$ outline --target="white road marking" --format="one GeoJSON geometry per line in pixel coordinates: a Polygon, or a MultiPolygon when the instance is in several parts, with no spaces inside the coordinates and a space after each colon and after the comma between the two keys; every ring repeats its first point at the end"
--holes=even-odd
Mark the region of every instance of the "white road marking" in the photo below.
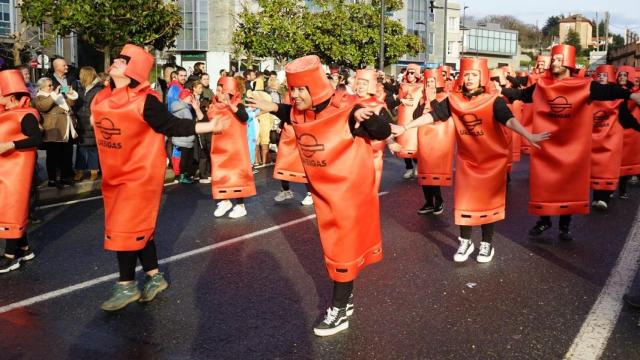
{"type": "Polygon", "coordinates": [[[614,329],[623,305],[622,296],[629,288],[636,274],[640,257],[640,211],[639,211],[629,232],[624,246],[610,275],[597,300],[588,315],[572,345],[563,359],[570,360],[584,360],[600,358],[614,329]]]}

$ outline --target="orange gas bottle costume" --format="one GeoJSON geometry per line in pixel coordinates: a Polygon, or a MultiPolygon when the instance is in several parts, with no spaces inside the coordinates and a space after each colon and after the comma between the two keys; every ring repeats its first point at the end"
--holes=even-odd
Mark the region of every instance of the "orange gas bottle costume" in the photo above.
{"type": "MultiPolygon", "coordinates": [[[[378,89],[377,84],[377,71],[370,69],[362,69],[356,71],[356,85],[359,80],[366,80],[368,84],[367,92],[370,96],[366,98],[358,98],[358,104],[364,107],[372,109],[374,112],[378,113],[387,107],[386,106],[385,102],[377,98],[378,89]]],[[[370,140],[368,141],[372,148],[373,152],[374,169],[376,174],[375,181],[375,186],[376,192],[379,190],[382,176],[384,156],[384,151],[386,147],[386,142],[379,140],[370,140]]]]}
{"type": "MultiPolygon", "coordinates": [[[[297,138],[300,153],[310,184],[326,266],[331,279],[340,282],[348,282],[354,280],[363,268],[382,259],[379,201],[375,186],[375,173],[371,146],[363,139],[352,135],[348,124],[350,114],[356,102],[355,96],[350,96],[345,93],[337,93],[326,108],[317,114],[311,111],[299,111],[292,107],[291,119],[297,138]]],[[[314,106],[330,99],[334,92],[322,69],[318,56],[304,56],[286,65],[285,70],[289,87],[308,87],[314,106]]]]}
{"type": "MultiPolygon", "coordinates": [[[[210,121],[217,120],[222,121],[223,127],[221,134],[214,134],[212,138],[211,153],[211,177],[212,195],[214,199],[230,199],[243,198],[255,195],[256,191],[250,159],[247,135],[247,124],[240,121],[229,106],[214,99],[207,115],[210,121]]],[[[232,103],[236,105],[241,102],[236,80],[232,77],[221,77],[216,85],[222,87],[222,93],[230,95],[232,103]]]]}
{"type": "MultiPolygon", "coordinates": [[[[289,124],[284,123],[280,136],[273,176],[275,179],[288,181],[298,183],[307,183],[308,181],[305,173],[297,146],[297,143],[293,127],[289,124]]],[[[286,93],[284,103],[291,104],[290,97],[290,93],[286,93]]]]}
{"type": "MultiPolygon", "coordinates": [[[[627,129],[624,129],[623,138],[623,153],[621,163],[620,175],[623,176],[635,175],[640,174],[640,133],[631,128],[627,129]]],[[[639,75],[635,68],[628,66],[623,66],[618,69],[618,73],[626,71],[628,76],[629,81],[633,82],[634,78],[639,75]]],[[[640,109],[635,102],[629,100],[626,105],[634,118],[640,120],[640,109]]],[[[637,87],[633,89],[629,89],[633,92],[638,91],[637,87]]]]}
{"type": "Polygon", "coordinates": [[[143,117],[144,106],[147,95],[151,94],[157,97],[157,93],[150,88],[147,77],[154,63],[154,57],[139,47],[132,45],[126,45],[120,54],[130,58],[125,75],[139,82],[138,86],[134,88],[125,87],[117,89],[105,88],[98,93],[92,102],[91,109],[103,177],[102,188],[105,210],[105,233],[104,246],[106,250],[121,251],[136,251],[144,248],[147,242],[153,238],[163,189],[166,164],[165,142],[164,135],[156,132],[147,124],[143,117]]]}
{"type": "MultiPolygon", "coordinates": [[[[551,136],[540,149],[531,148],[530,177],[530,190],[529,213],[536,215],[552,215],[589,214],[590,167],[592,122],[584,119],[592,119],[593,113],[588,103],[591,79],[581,78],[567,78],[560,80],[555,80],[549,77],[543,77],[538,80],[533,96],[534,112],[533,133],[550,132],[551,136]]],[[[557,53],[564,55],[563,66],[575,67],[575,47],[556,45],[552,50],[552,56],[557,53]]]]}
{"type": "MultiPolygon", "coordinates": [[[[433,124],[422,126],[418,128],[418,149],[417,178],[419,185],[431,186],[451,186],[453,182],[453,162],[455,151],[455,144],[456,140],[455,131],[455,126],[451,117],[445,121],[440,121],[433,124]]],[[[442,72],[438,69],[426,69],[424,73],[425,85],[428,78],[435,78],[436,88],[444,88],[446,84],[442,72]]],[[[444,92],[430,94],[427,98],[427,107],[433,99],[439,102],[447,98],[448,94],[444,92]]]]}
{"type": "MultiPolygon", "coordinates": [[[[398,95],[399,99],[413,99],[413,106],[408,106],[401,103],[397,109],[397,123],[401,126],[411,122],[414,118],[414,112],[423,100],[424,94],[424,84],[419,81],[415,83],[409,83],[405,82],[401,83],[398,95]]],[[[417,129],[411,129],[396,138],[396,142],[403,148],[395,154],[401,158],[415,158],[417,155],[418,142],[417,129]]],[[[416,77],[419,77],[420,67],[414,64],[409,64],[407,71],[411,69],[416,72],[416,77]]]]}
{"type": "MultiPolygon", "coordinates": [[[[7,239],[18,239],[22,237],[27,229],[30,193],[36,158],[36,148],[18,150],[14,149],[0,155],[0,208],[4,209],[0,213],[0,238],[7,239]]],[[[31,114],[39,118],[38,112],[28,106],[28,101],[22,101],[18,108],[7,111],[3,110],[0,114],[0,142],[12,142],[27,138],[22,132],[21,123],[25,115],[31,114]]],[[[0,92],[1,96],[18,93],[29,93],[19,70],[5,70],[0,72],[0,92]]],[[[28,95],[22,99],[29,100],[28,95]]]]}
{"type": "MultiPolygon", "coordinates": [[[[595,190],[616,190],[620,173],[620,168],[622,159],[623,137],[623,129],[619,122],[619,107],[623,100],[617,100],[613,101],[592,101],[593,117],[592,148],[591,159],[591,188],[595,190]]],[[[601,65],[596,68],[595,74],[606,72],[610,83],[616,84],[616,76],[615,67],[610,65],[601,65]]]]}
{"type": "MultiPolygon", "coordinates": [[[[508,141],[500,125],[494,118],[493,107],[497,94],[484,93],[469,100],[461,93],[453,93],[449,97],[452,116],[455,124],[458,149],[457,153],[454,195],[455,219],[455,225],[479,225],[496,222],[505,218],[506,179],[508,156],[508,141]]],[[[489,75],[485,59],[461,58],[460,74],[467,70],[479,70],[481,85],[488,89],[489,75]]]]}

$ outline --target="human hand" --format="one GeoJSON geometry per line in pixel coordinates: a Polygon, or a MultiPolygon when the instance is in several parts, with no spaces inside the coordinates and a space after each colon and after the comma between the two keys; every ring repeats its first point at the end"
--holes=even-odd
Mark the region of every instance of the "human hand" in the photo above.
{"type": "Polygon", "coordinates": [[[0,155],[12,150],[15,148],[15,144],[12,142],[0,142],[0,155]]]}
{"type": "Polygon", "coordinates": [[[542,132],[544,133],[531,134],[529,138],[527,138],[527,141],[534,147],[538,149],[542,148],[541,147],[538,143],[549,139],[550,137],[550,133],[548,132],[542,132]]]}

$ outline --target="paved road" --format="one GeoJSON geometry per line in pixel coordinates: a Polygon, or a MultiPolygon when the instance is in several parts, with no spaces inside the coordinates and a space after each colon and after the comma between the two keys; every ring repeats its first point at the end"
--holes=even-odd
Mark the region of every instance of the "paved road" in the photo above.
{"type": "MultiPolygon", "coordinates": [[[[84,283],[117,272],[115,255],[102,250],[103,210],[100,200],[42,210],[45,221],[29,233],[38,258],[19,270],[1,277],[0,307],[35,297],[37,303],[0,313],[0,358],[6,359],[134,359],[251,359],[280,358],[369,359],[560,359],[567,353],[611,273],[626,240],[640,202],[640,190],[632,187],[630,200],[615,199],[609,212],[576,217],[573,225],[574,243],[559,243],[556,227],[539,241],[530,241],[525,234],[536,220],[527,214],[527,160],[516,165],[508,195],[507,220],[496,225],[496,255],[492,263],[480,265],[473,260],[458,265],[451,260],[457,246],[457,229],[453,222],[451,190],[445,189],[446,212],[438,217],[417,215],[415,210],[422,205],[422,193],[414,182],[401,179],[404,164],[396,158],[386,160],[381,201],[385,260],[363,272],[355,284],[356,312],[347,331],[330,338],[316,338],[310,330],[327,306],[332,286],[326,275],[312,209],[300,206],[298,201],[277,205],[271,200],[280,185],[271,179],[270,169],[256,175],[259,195],[247,201],[249,216],[239,220],[215,219],[208,185],[167,186],[156,235],[159,257],[171,260],[162,266],[172,286],[150,305],[133,304],[114,315],[99,310],[99,304],[108,296],[113,279],[92,285],[84,283]],[[80,289],[47,299],[40,296],[81,283],[80,289]],[[187,254],[183,259],[169,257],[204,248],[204,252],[187,254]]],[[[638,311],[623,307],[603,354],[603,359],[640,359],[638,311]]],[[[294,185],[301,201],[303,187],[294,185]]],[[[477,244],[480,230],[473,234],[477,244]]]]}

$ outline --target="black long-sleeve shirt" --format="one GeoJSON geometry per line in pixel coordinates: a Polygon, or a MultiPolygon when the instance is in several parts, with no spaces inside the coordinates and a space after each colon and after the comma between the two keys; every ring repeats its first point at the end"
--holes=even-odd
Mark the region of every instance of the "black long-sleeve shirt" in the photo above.
{"type": "MultiPolygon", "coordinates": [[[[187,119],[183,119],[176,117],[167,111],[166,106],[161,103],[154,95],[147,95],[143,112],[143,118],[152,129],[169,137],[187,136],[196,134],[195,127],[197,122],[187,119]]],[[[239,104],[236,114],[242,123],[248,121],[249,117],[243,104],[239,104]]]]}
{"type": "MultiPolygon", "coordinates": [[[[631,93],[627,90],[616,85],[610,84],[604,85],[594,81],[590,82],[590,101],[605,101],[621,99],[628,100],[631,93]]],[[[533,103],[533,94],[536,87],[536,83],[524,89],[504,88],[502,90],[502,95],[508,98],[509,102],[519,100],[525,103],[533,103]]]]}
{"type": "MultiPolygon", "coordinates": [[[[374,140],[384,140],[391,135],[390,123],[392,119],[388,111],[381,111],[379,115],[375,115],[375,114],[368,119],[361,122],[359,128],[354,128],[357,122],[354,117],[354,113],[362,106],[355,106],[349,117],[349,126],[353,137],[358,136],[374,140]]],[[[278,104],[278,110],[273,114],[282,121],[291,124],[291,112],[292,106],[287,104],[278,104]]],[[[330,99],[317,106],[315,112],[320,113],[330,103],[331,99],[330,99]]]]}
{"type": "MultiPolygon", "coordinates": [[[[451,115],[449,99],[447,98],[439,102],[436,100],[431,101],[431,109],[430,113],[434,120],[435,121],[443,121],[448,119],[451,115]]],[[[511,111],[507,106],[506,101],[501,97],[497,97],[493,104],[493,111],[495,120],[504,125],[513,117],[514,117],[511,111]]],[[[415,118],[419,117],[418,113],[414,113],[415,118]]]]}
{"type": "Polygon", "coordinates": [[[41,131],[39,127],[38,119],[32,114],[26,114],[21,121],[21,131],[27,138],[22,140],[14,141],[14,145],[16,149],[21,149],[34,148],[39,146],[42,142],[42,135],[41,131]]]}

